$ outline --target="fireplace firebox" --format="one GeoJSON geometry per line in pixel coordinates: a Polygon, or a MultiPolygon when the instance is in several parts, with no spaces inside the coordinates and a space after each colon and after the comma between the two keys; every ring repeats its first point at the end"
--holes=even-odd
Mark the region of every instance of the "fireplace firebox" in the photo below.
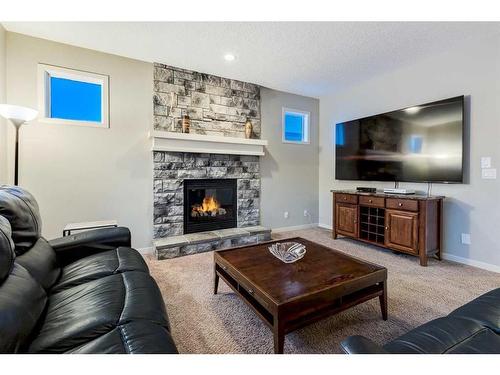
{"type": "Polygon", "coordinates": [[[236,179],[186,179],[184,182],[184,234],[220,229],[231,228],[237,226],[237,184],[236,179]]]}

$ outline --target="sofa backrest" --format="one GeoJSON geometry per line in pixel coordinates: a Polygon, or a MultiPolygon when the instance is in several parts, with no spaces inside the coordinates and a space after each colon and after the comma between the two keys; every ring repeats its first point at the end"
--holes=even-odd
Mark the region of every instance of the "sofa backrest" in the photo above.
{"type": "Polygon", "coordinates": [[[15,261],[14,244],[11,237],[10,222],[5,218],[0,215],[0,353],[16,353],[23,349],[28,343],[31,335],[44,311],[47,301],[47,295],[44,289],[26,269],[15,261]]]}
{"type": "Polygon", "coordinates": [[[12,238],[14,242],[16,255],[20,255],[29,250],[37,241],[41,235],[41,219],[37,202],[33,196],[26,190],[17,186],[2,185],[0,188],[0,214],[9,220],[12,230],[12,238]]]}
{"type": "Polygon", "coordinates": [[[16,262],[24,267],[32,276],[36,281],[42,285],[45,289],[49,289],[57,280],[61,271],[58,265],[55,251],[41,235],[41,220],[38,205],[34,197],[26,190],[18,186],[10,186],[4,185],[0,187],[0,215],[6,218],[10,223],[12,231],[12,238],[15,247],[14,251],[16,255],[16,262]]]}
{"type": "Polygon", "coordinates": [[[9,221],[5,217],[0,216],[0,283],[3,282],[10,272],[13,265],[15,256],[14,249],[14,244],[11,235],[12,235],[11,228],[9,221]]]}

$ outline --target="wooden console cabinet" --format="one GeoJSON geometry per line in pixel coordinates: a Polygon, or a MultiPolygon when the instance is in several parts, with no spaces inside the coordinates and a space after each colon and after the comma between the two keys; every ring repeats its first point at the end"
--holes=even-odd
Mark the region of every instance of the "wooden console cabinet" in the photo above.
{"type": "Polygon", "coordinates": [[[364,193],[353,191],[342,191],[332,190],[333,196],[333,238],[336,239],[338,235],[350,237],[355,239],[419,257],[421,266],[426,266],[428,257],[435,256],[441,260],[442,210],[444,197],[440,196],[412,195],[399,195],[379,193],[364,193]]]}

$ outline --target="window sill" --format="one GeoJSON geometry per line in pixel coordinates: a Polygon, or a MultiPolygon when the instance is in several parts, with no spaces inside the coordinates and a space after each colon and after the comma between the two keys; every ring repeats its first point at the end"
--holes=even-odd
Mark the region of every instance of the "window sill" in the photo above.
{"type": "Polygon", "coordinates": [[[69,125],[87,127],[92,127],[105,129],[109,129],[109,124],[107,123],[100,123],[88,121],[70,120],[63,119],[47,118],[40,118],[36,120],[40,123],[46,124],[61,125],[69,125]]]}

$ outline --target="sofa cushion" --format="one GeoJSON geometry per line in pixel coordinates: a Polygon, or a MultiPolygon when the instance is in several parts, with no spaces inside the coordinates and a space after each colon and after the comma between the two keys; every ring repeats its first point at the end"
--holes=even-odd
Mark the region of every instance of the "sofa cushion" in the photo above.
{"type": "Polygon", "coordinates": [[[15,262],[10,273],[0,286],[0,353],[15,353],[21,351],[28,345],[28,341],[45,308],[47,300],[47,296],[44,289],[35,280],[27,270],[15,262]]]}
{"type": "Polygon", "coordinates": [[[451,348],[463,342],[483,330],[483,326],[471,320],[453,317],[442,317],[429,322],[407,333],[384,346],[384,349],[391,353],[398,354],[442,354],[447,352],[451,348]]]}
{"type": "Polygon", "coordinates": [[[174,354],[178,352],[174,342],[168,330],[160,325],[146,321],[134,321],[136,322],[127,323],[116,327],[109,332],[77,348],[71,350],[65,353],[78,354],[93,354],[97,353],[110,354],[139,354],[143,353],[152,354],[174,354]]]}
{"type": "Polygon", "coordinates": [[[488,328],[484,328],[472,336],[450,348],[445,352],[448,354],[500,354],[500,336],[488,328]]]}
{"type": "Polygon", "coordinates": [[[34,197],[27,191],[17,186],[10,186],[4,185],[0,187],[0,214],[8,219],[12,228],[12,236],[15,246],[15,251],[17,255],[21,255],[32,247],[41,235],[41,220],[38,205],[34,197]]]}
{"type": "Polygon", "coordinates": [[[70,288],[49,296],[46,316],[38,336],[33,340],[28,351],[38,353],[42,352],[61,353],[77,348],[108,333],[120,325],[136,321],[148,321],[164,327],[168,329],[168,320],[160,292],[155,282],[148,274],[143,272],[133,271],[112,275],[70,288]]]}
{"type": "Polygon", "coordinates": [[[128,271],[139,271],[148,273],[148,268],[143,258],[135,249],[123,247],[107,251],[82,258],[62,268],[61,278],[51,291],[53,293],[100,278],[114,274],[122,273],[128,271]]]}
{"type": "Polygon", "coordinates": [[[453,311],[449,316],[460,317],[476,321],[478,323],[489,328],[499,334],[500,334],[500,288],[498,288],[482,295],[469,303],[453,311]]]}
{"type": "Polygon", "coordinates": [[[12,233],[10,224],[8,220],[2,216],[0,216],[0,283],[6,278],[10,271],[14,262],[15,255],[14,250],[14,244],[11,237],[12,233]]]}
{"type": "Polygon", "coordinates": [[[39,238],[30,250],[21,255],[16,258],[16,262],[20,264],[30,272],[30,273],[46,290],[52,287],[59,277],[61,270],[58,264],[55,252],[49,244],[44,238],[39,238]]]}

